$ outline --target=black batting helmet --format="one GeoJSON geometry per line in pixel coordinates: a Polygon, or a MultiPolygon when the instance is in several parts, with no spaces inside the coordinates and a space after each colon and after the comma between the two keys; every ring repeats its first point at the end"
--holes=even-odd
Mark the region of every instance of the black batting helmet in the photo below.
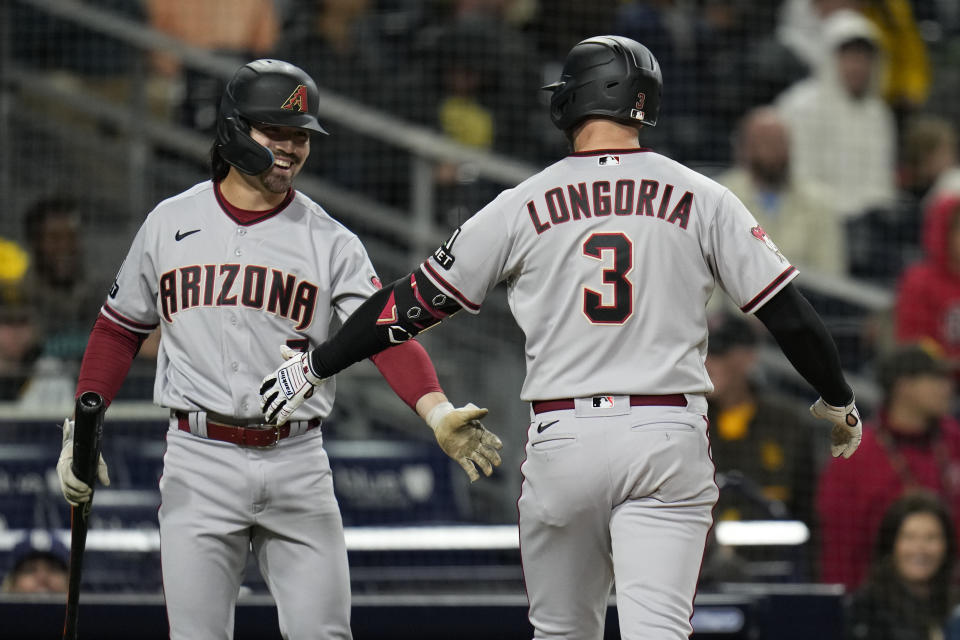
{"type": "Polygon", "coordinates": [[[551,120],[560,130],[567,131],[589,116],[602,117],[628,124],[656,125],[661,101],[662,79],[659,64],[651,52],[643,45],[629,38],[618,36],[598,36],[581,41],[570,50],[563,67],[560,80],[542,88],[553,92],[550,103],[551,120]]]}
{"type": "Polygon", "coordinates": [[[261,59],[248,63],[239,69],[226,87],[221,99],[217,127],[216,148],[224,160],[244,173],[256,176],[271,167],[274,161],[272,153],[249,136],[251,122],[300,128],[319,133],[327,133],[319,124],[316,116],[318,104],[318,88],[308,74],[298,67],[285,61],[269,59],[261,59]]]}

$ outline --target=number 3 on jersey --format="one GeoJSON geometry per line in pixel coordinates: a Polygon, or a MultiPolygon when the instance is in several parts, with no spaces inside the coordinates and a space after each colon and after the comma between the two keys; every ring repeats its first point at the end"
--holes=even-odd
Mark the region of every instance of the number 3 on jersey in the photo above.
{"type": "Polygon", "coordinates": [[[613,300],[606,299],[603,293],[595,291],[584,285],[583,290],[583,310],[590,322],[596,324],[623,324],[633,313],[633,284],[627,277],[633,267],[633,246],[629,238],[623,233],[598,233],[590,236],[584,243],[582,249],[584,257],[603,261],[605,252],[612,252],[612,268],[607,268],[602,271],[602,280],[604,284],[613,285],[613,300]]]}

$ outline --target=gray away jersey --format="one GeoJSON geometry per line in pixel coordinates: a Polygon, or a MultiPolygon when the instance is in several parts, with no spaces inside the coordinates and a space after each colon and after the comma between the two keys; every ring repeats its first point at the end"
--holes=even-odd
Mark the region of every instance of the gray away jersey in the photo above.
{"type": "Polygon", "coordinates": [[[704,365],[707,341],[706,305],[717,283],[747,313],[755,311],[798,274],[738,199],[720,184],[663,156],[646,150],[575,153],[502,194],[467,221],[422,267],[429,278],[473,314],[498,282],[506,280],[510,308],[525,336],[527,375],[520,397],[526,401],[607,394],[707,393],[713,389],[704,365]]]}
{"type": "MultiPolygon", "coordinates": [[[[264,373],[275,369],[281,361],[279,347],[285,343],[296,349],[316,346],[327,338],[334,309],[343,321],[380,286],[373,268],[359,239],[306,196],[297,191],[283,209],[252,224],[240,224],[219,205],[213,184],[207,181],[160,203],[148,216],[136,236],[101,313],[126,329],[144,334],[163,325],[153,400],[162,406],[185,410],[200,409],[251,420],[261,417],[257,393],[264,373]]],[[[320,387],[294,414],[293,420],[327,416],[332,406],[335,390],[333,381],[320,387]]]]}

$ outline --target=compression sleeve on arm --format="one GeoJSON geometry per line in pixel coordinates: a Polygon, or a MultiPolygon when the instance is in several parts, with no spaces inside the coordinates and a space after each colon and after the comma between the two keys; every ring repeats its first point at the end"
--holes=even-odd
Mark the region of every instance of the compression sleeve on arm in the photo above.
{"type": "Polygon", "coordinates": [[[344,323],[338,332],[311,352],[309,361],[312,373],[320,378],[327,378],[361,360],[372,356],[392,346],[403,343],[461,309],[452,297],[444,295],[418,270],[380,289],[364,302],[344,323]],[[435,305],[425,301],[440,301],[435,305]]]}
{"type": "Polygon", "coordinates": [[[442,392],[435,369],[425,349],[415,340],[411,340],[406,343],[389,348],[370,358],[396,395],[415,411],[417,401],[429,392],[442,392]]]}
{"type": "Polygon", "coordinates": [[[100,313],[91,332],[83,357],[76,389],[76,397],[86,391],[94,391],[101,395],[108,407],[119,390],[146,335],[136,333],[116,324],[100,313]]]}
{"type": "Polygon", "coordinates": [[[754,313],[775,338],[785,355],[797,371],[820,395],[826,403],[835,406],[844,406],[852,400],[853,392],[844,379],[839,356],[835,343],[817,313],[791,282],[754,313]]]}

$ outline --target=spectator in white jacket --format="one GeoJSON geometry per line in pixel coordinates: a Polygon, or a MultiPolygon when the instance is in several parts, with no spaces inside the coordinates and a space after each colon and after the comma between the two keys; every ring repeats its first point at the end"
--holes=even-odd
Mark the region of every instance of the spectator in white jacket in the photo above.
{"type": "Polygon", "coordinates": [[[827,187],[837,213],[848,221],[872,211],[888,209],[894,202],[895,184],[896,125],[892,111],[880,95],[879,85],[883,62],[874,26],[864,17],[855,11],[841,10],[830,15],[824,26],[825,56],[814,74],[789,88],[777,98],[776,105],[791,131],[791,165],[795,178],[815,181],[827,187]]]}

